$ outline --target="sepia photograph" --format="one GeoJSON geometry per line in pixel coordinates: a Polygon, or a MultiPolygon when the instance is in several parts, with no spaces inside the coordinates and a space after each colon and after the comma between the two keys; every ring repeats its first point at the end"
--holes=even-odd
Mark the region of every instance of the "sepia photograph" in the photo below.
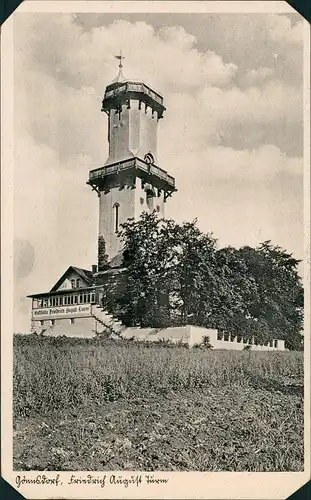
{"type": "Polygon", "coordinates": [[[12,342],[13,469],[18,487],[23,483],[23,470],[43,479],[52,471],[67,471],[69,485],[95,484],[106,479],[99,471],[120,471],[109,477],[110,484],[143,481],[137,471],[145,471],[144,481],[165,485],[168,480],[158,472],[305,472],[304,349],[309,335],[303,318],[309,274],[306,264],[304,154],[304,44],[307,22],[289,6],[282,12],[216,12],[190,12],[132,9],[81,12],[73,3],[72,12],[16,11],[12,16],[13,174],[13,305],[12,330],[4,333],[12,342]]]}

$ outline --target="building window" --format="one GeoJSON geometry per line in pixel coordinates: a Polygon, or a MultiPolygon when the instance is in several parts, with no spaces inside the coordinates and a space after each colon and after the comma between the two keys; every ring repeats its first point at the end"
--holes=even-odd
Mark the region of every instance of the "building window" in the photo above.
{"type": "Polygon", "coordinates": [[[74,279],[69,280],[71,281],[71,288],[75,288],[76,284],[75,281],[77,280],[74,279]]]}
{"type": "Polygon", "coordinates": [[[79,302],[80,304],[83,303],[83,296],[81,293],[79,296],[79,302]]]}
{"type": "Polygon", "coordinates": [[[54,326],[55,324],[55,320],[53,319],[54,320],[50,320],[50,326],[54,326]]]}
{"type": "Polygon", "coordinates": [[[143,205],[144,203],[144,198],[142,197],[140,197],[140,204],[143,205]]]}
{"type": "Polygon", "coordinates": [[[76,281],[76,288],[80,288],[80,280],[79,277],[76,281]]]}
{"type": "Polygon", "coordinates": [[[75,319],[74,318],[70,318],[70,324],[74,324],[75,323],[75,319]]]}
{"type": "Polygon", "coordinates": [[[52,298],[49,298],[49,305],[51,308],[52,304],[52,298]]]}
{"type": "Polygon", "coordinates": [[[91,296],[91,301],[92,303],[95,302],[95,293],[92,293],[91,296]]]}
{"type": "Polygon", "coordinates": [[[75,295],[74,298],[74,304],[78,304],[78,295],[75,295]]]}
{"type": "Polygon", "coordinates": [[[156,211],[159,212],[160,212],[160,206],[158,205],[156,205],[156,211]]]}
{"type": "Polygon", "coordinates": [[[57,297],[55,298],[56,304],[57,307],[59,304],[59,297],[57,297]]]}
{"type": "Polygon", "coordinates": [[[87,296],[85,293],[83,296],[84,301],[83,299],[84,304],[85,303],[87,302],[87,296]]]}
{"type": "Polygon", "coordinates": [[[40,326],[44,326],[44,320],[40,320],[40,326]]]}
{"type": "Polygon", "coordinates": [[[114,231],[117,233],[119,230],[119,209],[120,205],[117,203],[116,202],[113,206],[114,218],[114,231]]]}
{"type": "Polygon", "coordinates": [[[61,297],[63,296],[59,297],[59,305],[62,306],[63,304],[63,297],[61,297]]]}

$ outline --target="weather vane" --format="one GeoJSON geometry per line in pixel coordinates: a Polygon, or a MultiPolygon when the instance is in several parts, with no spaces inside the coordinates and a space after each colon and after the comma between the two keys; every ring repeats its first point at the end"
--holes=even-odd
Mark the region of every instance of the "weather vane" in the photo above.
{"type": "Polygon", "coordinates": [[[115,55],[115,58],[119,60],[119,72],[117,77],[115,81],[119,82],[120,81],[124,80],[124,77],[122,71],[123,66],[122,61],[126,57],[122,56],[122,50],[120,50],[120,54],[119,55],[115,55]]]}
{"type": "Polygon", "coordinates": [[[122,62],[122,59],[126,59],[124,58],[126,57],[122,56],[122,50],[120,50],[120,54],[119,55],[115,55],[115,58],[119,60],[119,67],[121,70],[123,66],[122,62]]]}

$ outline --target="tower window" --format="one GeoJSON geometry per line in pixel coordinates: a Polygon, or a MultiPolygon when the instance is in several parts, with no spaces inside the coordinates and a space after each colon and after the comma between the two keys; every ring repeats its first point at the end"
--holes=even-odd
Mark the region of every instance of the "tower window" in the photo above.
{"type": "Polygon", "coordinates": [[[120,205],[117,203],[116,202],[113,206],[114,218],[114,231],[117,233],[119,230],[119,209],[120,205]]]}
{"type": "Polygon", "coordinates": [[[155,194],[153,190],[152,189],[148,189],[146,192],[146,199],[147,205],[150,210],[153,210],[154,206],[154,198],[155,194]]]}

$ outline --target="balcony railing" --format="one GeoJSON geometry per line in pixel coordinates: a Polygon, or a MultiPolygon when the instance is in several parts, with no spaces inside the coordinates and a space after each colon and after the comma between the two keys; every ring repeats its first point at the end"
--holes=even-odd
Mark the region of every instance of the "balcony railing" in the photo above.
{"type": "Polygon", "coordinates": [[[93,170],[89,172],[89,181],[94,181],[98,179],[103,178],[108,175],[115,174],[127,170],[131,168],[137,168],[145,172],[150,175],[154,175],[167,182],[170,186],[175,187],[175,181],[174,177],[170,176],[166,171],[155,165],[147,165],[144,161],[134,158],[113,165],[99,168],[93,170]]]}
{"type": "Polygon", "coordinates": [[[134,92],[143,93],[147,95],[155,101],[162,105],[163,105],[163,97],[152,89],[142,82],[125,82],[125,83],[117,86],[111,89],[107,86],[108,90],[105,93],[105,99],[109,99],[115,97],[121,93],[126,92],[134,92]]]}

